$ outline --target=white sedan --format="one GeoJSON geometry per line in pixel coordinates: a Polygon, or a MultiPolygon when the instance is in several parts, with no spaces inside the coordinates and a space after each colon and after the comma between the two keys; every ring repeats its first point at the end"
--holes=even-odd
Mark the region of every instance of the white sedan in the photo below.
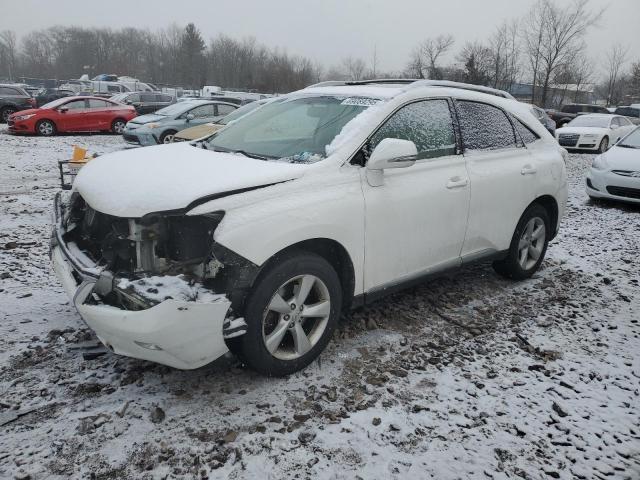
{"type": "Polygon", "coordinates": [[[627,118],[619,115],[596,114],[580,115],[565,126],[556,130],[556,137],[560,145],[568,149],[595,150],[601,153],[605,152],[609,146],[615,143],[636,127],[627,118]]]}
{"type": "Polygon", "coordinates": [[[595,158],[586,178],[586,190],[589,197],[596,198],[618,200],[628,202],[640,203],[640,127],[636,127],[629,135],[625,137],[605,153],[595,158]]]}

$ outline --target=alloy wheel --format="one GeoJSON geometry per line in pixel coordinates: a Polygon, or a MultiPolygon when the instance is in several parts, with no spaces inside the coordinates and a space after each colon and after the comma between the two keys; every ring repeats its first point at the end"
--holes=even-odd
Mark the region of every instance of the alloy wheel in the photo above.
{"type": "Polygon", "coordinates": [[[121,134],[124,132],[125,128],[125,123],[122,121],[115,121],[113,125],[113,132],[116,134],[121,134]]]}
{"type": "Polygon", "coordinates": [[[174,134],[168,133],[170,134],[166,134],[163,138],[163,143],[166,144],[172,143],[174,138],[174,134]]]}
{"type": "Polygon", "coordinates": [[[523,270],[528,270],[534,267],[541,255],[544,249],[546,237],[546,229],[544,221],[539,217],[533,217],[528,222],[520,238],[518,246],[518,262],[523,270]]]}
{"type": "Polygon", "coordinates": [[[264,345],[269,353],[280,360],[293,360],[301,357],[310,351],[322,337],[329,320],[331,309],[331,303],[329,291],[325,283],[316,276],[307,274],[293,277],[279,287],[272,297],[263,315],[262,334],[264,345]]]}
{"type": "Polygon", "coordinates": [[[38,130],[41,135],[45,136],[49,136],[53,134],[54,130],[54,129],[53,125],[49,122],[45,121],[46,122],[41,122],[38,126],[38,130]]]}

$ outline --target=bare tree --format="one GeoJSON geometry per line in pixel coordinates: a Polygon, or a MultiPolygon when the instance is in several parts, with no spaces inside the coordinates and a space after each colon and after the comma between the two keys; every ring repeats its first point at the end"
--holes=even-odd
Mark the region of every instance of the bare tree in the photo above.
{"type": "Polygon", "coordinates": [[[489,41],[489,47],[491,52],[492,72],[492,77],[491,82],[493,87],[506,90],[510,90],[520,72],[520,47],[518,35],[519,29],[519,20],[513,20],[509,22],[503,22],[494,32],[489,41]]]}
{"type": "Polygon", "coordinates": [[[492,71],[492,51],[486,46],[479,42],[467,42],[463,47],[457,58],[460,63],[464,66],[464,74],[463,81],[471,84],[486,85],[490,83],[492,71]]]}
{"type": "Polygon", "coordinates": [[[607,104],[611,106],[614,102],[614,99],[617,100],[616,95],[616,87],[619,78],[620,70],[626,62],[629,49],[621,44],[614,44],[607,53],[607,57],[605,61],[605,65],[607,73],[607,104]]]}
{"type": "Polygon", "coordinates": [[[443,78],[438,68],[438,60],[451,49],[455,41],[452,35],[448,34],[447,35],[441,34],[436,37],[425,39],[419,47],[421,56],[425,59],[422,61],[428,65],[428,78],[437,80],[443,78]]]}
{"type": "Polygon", "coordinates": [[[16,43],[16,37],[15,32],[8,30],[0,32],[0,60],[2,65],[6,65],[9,80],[12,81],[16,71],[17,50],[16,43]]]}
{"type": "Polygon", "coordinates": [[[348,57],[343,60],[343,66],[350,80],[359,80],[363,79],[366,67],[366,63],[361,58],[348,57]]]}
{"type": "Polygon", "coordinates": [[[530,12],[525,25],[525,32],[524,36],[533,75],[533,84],[542,87],[540,103],[543,107],[547,104],[550,81],[562,66],[584,48],[584,37],[589,28],[596,24],[602,16],[603,10],[594,12],[588,9],[589,0],[575,0],[565,7],[561,7],[549,0],[538,0],[530,12]]]}

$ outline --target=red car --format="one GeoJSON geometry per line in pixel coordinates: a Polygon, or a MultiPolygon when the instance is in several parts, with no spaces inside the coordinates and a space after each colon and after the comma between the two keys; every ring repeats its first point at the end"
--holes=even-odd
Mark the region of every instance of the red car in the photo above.
{"type": "Polygon", "coordinates": [[[50,136],[57,133],[76,132],[89,132],[110,131],[116,134],[123,134],[126,123],[137,115],[134,106],[122,105],[104,98],[84,97],[67,97],[50,102],[37,109],[24,110],[9,116],[8,125],[10,133],[36,134],[44,136],[50,136]]]}

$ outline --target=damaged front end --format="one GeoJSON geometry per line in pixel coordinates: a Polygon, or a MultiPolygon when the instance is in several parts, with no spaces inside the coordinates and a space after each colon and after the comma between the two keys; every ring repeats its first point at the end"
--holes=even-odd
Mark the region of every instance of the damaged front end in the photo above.
{"type": "MultiPolygon", "coordinates": [[[[105,344],[118,351],[114,342],[104,338],[112,325],[103,318],[95,325],[91,323],[94,318],[119,312],[118,319],[144,316],[149,324],[146,328],[153,330],[153,318],[158,310],[169,312],[174,308],[174,323],[186,316],[185,312],[201,311],[204,316],[194,321],[208,329],[214,322],[221,324],[217,334],[222,338],[244,334],[243,322],[233,318],[234,312],[239,310],[258,267],[214,241],[214,232],[224,216],[224,211],[189,217],[184,210],[155,213],[139,218],[124,218],[108,215],[91,208],[78,193],[74,191],[64,202],[59,193],[56,198],[54,231],[52,236],[51,251],[55,270],[80,313],[105,344]],[[217,318],[204,318],[213,313],[217,318]]],[[[127,328],[134,344],[144,349],[160,351],[166,350],[153,333],[154,340],[136,334],[137,325],[120,325],[117,336],[127,335],[127,328]]],[[[179,362],[157,360],[153,360],[183,368],[196,368],[179,362]]],[[[126,355],[147,359],[149,355],[137,355],[124,351],[126,355]]],[[[163,325],[172,320],[168,318],[160,320],[163,325]]],[[[175,335],[176,328],[172,325],[168,329],[175,335]]],[[[200,364],[203,359],[199,357],[195,363],[200,364]]],[[[189,347],[181,344],[181,350],[189,347]]]]}

